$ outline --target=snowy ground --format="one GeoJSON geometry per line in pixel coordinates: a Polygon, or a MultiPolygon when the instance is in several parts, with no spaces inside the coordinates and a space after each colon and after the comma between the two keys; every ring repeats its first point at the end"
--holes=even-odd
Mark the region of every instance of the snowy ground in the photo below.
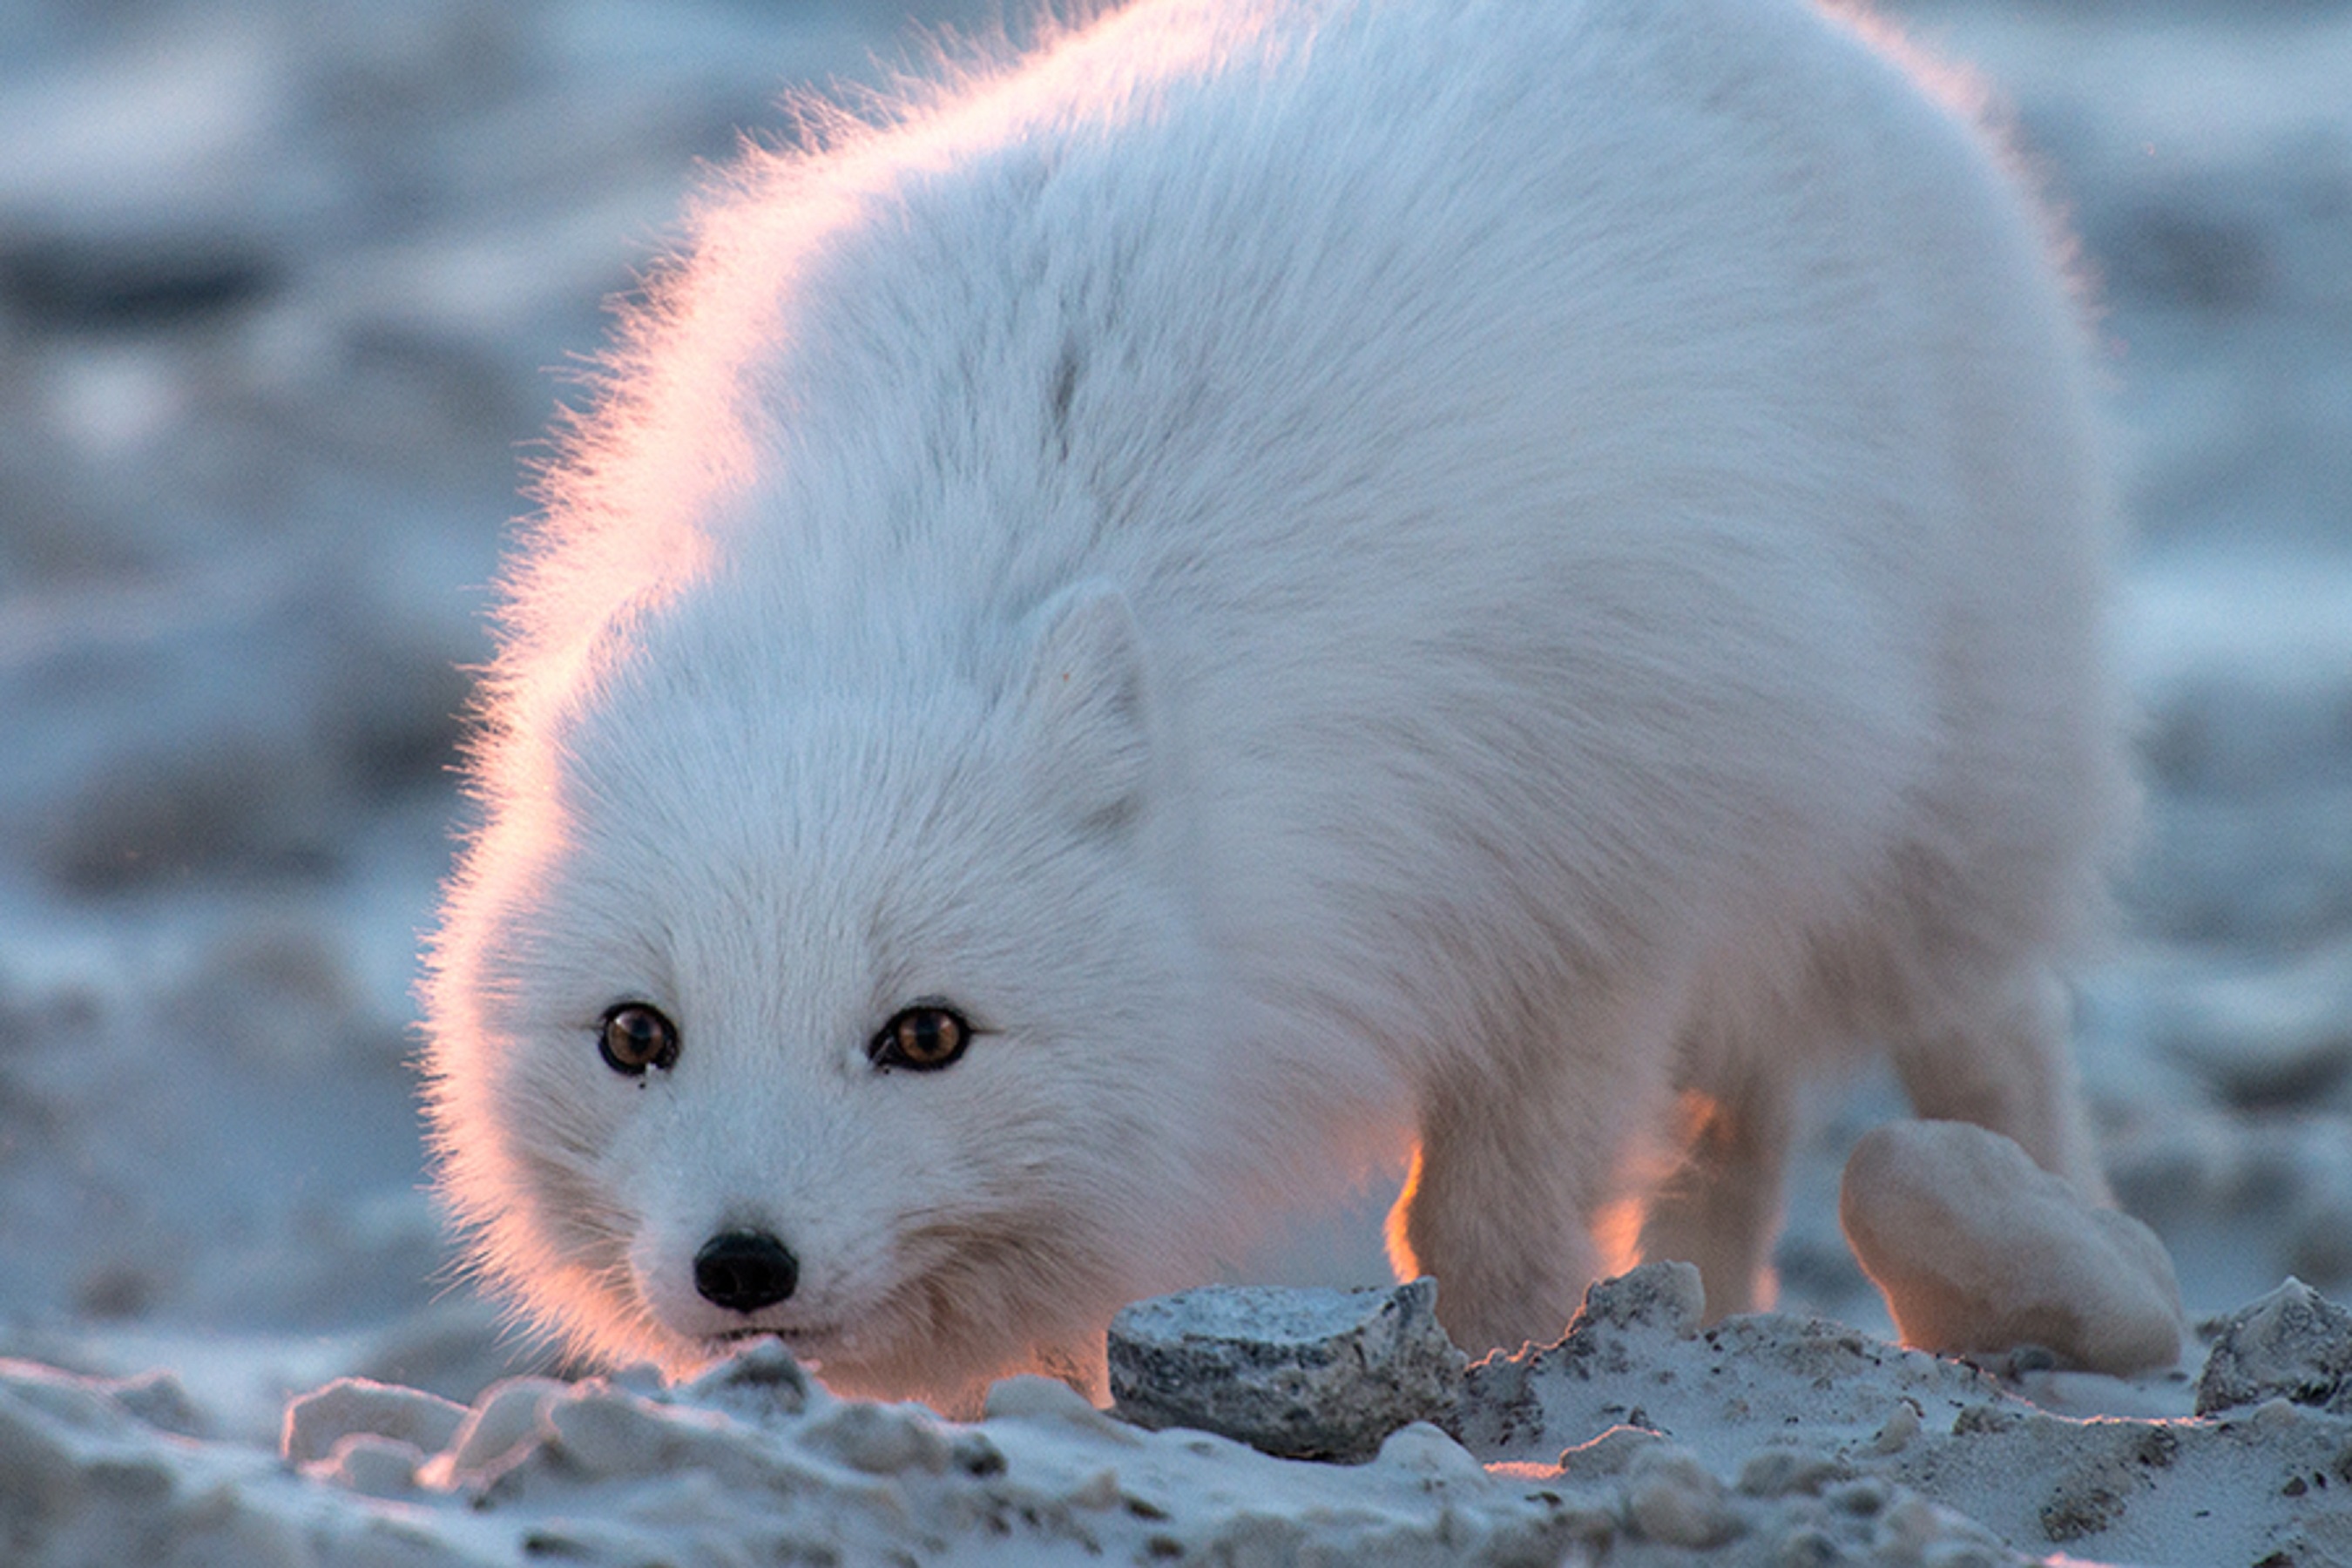
{"type": "MultiPolygon", "coordinates": [[[[740,127],[779,133],[784,84],[876,76],[868,52],[901,36],[896,6],[739,0],[437,0],[390,9],[345,0],[21,2],[0,13],[0,1352],[98,1375],[173,1369],[191,1405],[163,1425],[215,1437],[200,1463],[239,1476],[236,1442],[273,1443],[287,1394],[352,1372],[468,1399],[530,1358],[441,1274],[448,1254],[419,1183],[407,986],[457,806],[446,773],[488,581],[522,468],[575,360],[601,341],[601,305],[657,247],[699,160],[725,156],[740,127]]],[[[2292,1275],[2352,1297],[2352,5],[1919,1],[1898,14],[1998,83],[2079,231],[2095,277],[2135,542],[2123,618],[2153,805],[2117,952],[2083,982],[2083,1058],[2119,1194],[2172,1247],[2192,1315],[2235,1308],[2292,1275]]],[[[1887,1329],[1834,1228],[1834,1177],[1846,1143],[1895,1103],[1883,1084],[1822,1106],[1780,1256],[1785,1307],[1887,1329]]],[[[1360,1282],[1381,1277],[1361,1214],[1302,1230],[1236,1273],[1360,1282]]],[[[2179,1381],[2139,1390],[2151,1410],[2187,1410],[2179,1381]]]]}

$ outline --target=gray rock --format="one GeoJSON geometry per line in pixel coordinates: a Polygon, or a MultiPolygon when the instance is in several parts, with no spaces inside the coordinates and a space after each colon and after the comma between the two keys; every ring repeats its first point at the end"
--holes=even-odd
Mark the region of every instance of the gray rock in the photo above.
{"type": "Polygon", "coordinates": [[[2352,1414],[2352,1313],[2290,1276],[2280,1287],[2226,1319],[2198,1383],[2195,1409],[2200,1416],[2278,1398],[2336,1414],[2352,1414]]]}
{"type": "Polygon", "coordinates": [[[1435,1281],[1426,1278],[1390,1289],[1341,1290],[1211,1287],[1135,1303],[1116,1316],[1108,1337],[1109,1379],[1116,1414],[1146,1428],[1192,1427],[1226,1436],[1277,1457],[1360,1462],[1372,1457],[1387,1436],[1412,1422],[1448,1416],[1461,1391],[1465,1358],[1434,1321],[1435,1281]]]}

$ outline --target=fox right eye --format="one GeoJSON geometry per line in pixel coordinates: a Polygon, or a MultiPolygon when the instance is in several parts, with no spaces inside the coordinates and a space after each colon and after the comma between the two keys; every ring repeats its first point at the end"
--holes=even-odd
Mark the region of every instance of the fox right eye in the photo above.
{"type": "Polygon", "coordinates": [[[929,1073],[949,1067],[961,1057],[974,1031],[961,1015],[947,1007],[932,1005],[919,1005],[901,1010],[885,1025],[866,1047],[870,1062],[885,1071],[898,1067],[929,1073]]]}
{"type": "Polygon", "coordinates": [[[648,1068],[668,1069],[677,1060],[679,1046],[677,1027],[660,1010],[642,1002],[624,1002],[608,1008],[602,1019],[598,1045],[604,1062],[616,1073],[641,1078],[648,1068]]]}

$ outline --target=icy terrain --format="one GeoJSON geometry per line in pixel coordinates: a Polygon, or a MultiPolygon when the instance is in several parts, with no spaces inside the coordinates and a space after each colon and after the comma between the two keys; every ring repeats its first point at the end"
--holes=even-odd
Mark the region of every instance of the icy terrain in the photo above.
{"type": "MultiPolygon", "coordinates": [[[[488,580],[534,445],[606,322],[602,305],[658,249],[701,161],[725,157],[740,132],[788,138],[779,95],[794,83],[876,80],[907,36],[896,6],[716,0],[426,0],[421,4],[22,0],[0,16],[0,1352],[98,1378],[173,1373],[120,1399],[72,1380],[6,1382],[0,1410],[37,1384],[117,1436],[144,1486],[296,1497],[285,1519],[326,1520],[364,1477],[300,1480],[271,1459],[289,1394],[354,1373],[471,1403],[499,1376],[549,1370],[446,1273],[449,1252],[420,1183],[407,988],[459,805],[447,774],[488,580]]],[[[2084,242],[2135,536],[2121,616],[2152,805],[2116,952],[2082,981],[2082,1058],[2118,1194],[2170,1247],[2192,1318],[2250,1303],[2289,1276],[2352,1297],[2352,5],[1919,3],[1895,14],[1993,81],[2084,242]]],[[[1835,1228],[1837,1173],[1853,1141],[1897,1105],[1879,1083],[1821,1102],[1780,1257],[1783,1309],[1892,1332],[1835,1228]]],[[[1454,1457],[1430,1446],[1339,1481],[1247,1456],[1171,1475],[1179,1503],[1237,1487],[1266,1518],[1306,1519],[1454,1457]]],[[[1380,1279],[1373,1195],[1234,1264],[1235,1278],[1368,1284],[1380,1279]]],[[[2011,1383],[2061,1410],[2188,1415],[2188,1373],[2089,1389],[2031,1369],[2011,1383]]],[[[2018,1550],[2098,1555],[2096,1531],[2062,1540],[1984,1515],[2018,1550]]],[[[1732,1484],[1738,1456],[1683,1432],[1696,1464],[1732,1484]]],[[[2228,1560],[2132,1537],[2133,1561],[2228,1560]]],[[[26,1518],[0,1486],[0,1547],[26,1518]]]]}

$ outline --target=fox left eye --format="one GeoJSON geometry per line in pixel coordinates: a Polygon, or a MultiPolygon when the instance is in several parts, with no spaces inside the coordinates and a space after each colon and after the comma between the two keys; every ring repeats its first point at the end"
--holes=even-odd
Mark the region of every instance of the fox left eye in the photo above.
{"type": "Polygon", "coordinates": [[[599,1048],[605,1064],[618,1074],[640,1078],[650,1068],[667,1069],[675,1064],[679,1050],[677,1026],[660,1010],[638,1001],[615,1004],[604,1014],[599,1031],[599,1048]]]}
{"type": "Polygon", "coordinates": [[[868,1058],[877,1068],[933,1071],[950,1066],[963,1054],[974,1030],[958,1012],[944,1006],[927,1005],[906,1008],[892,1016],[867,1045],[868,1058]]]}

